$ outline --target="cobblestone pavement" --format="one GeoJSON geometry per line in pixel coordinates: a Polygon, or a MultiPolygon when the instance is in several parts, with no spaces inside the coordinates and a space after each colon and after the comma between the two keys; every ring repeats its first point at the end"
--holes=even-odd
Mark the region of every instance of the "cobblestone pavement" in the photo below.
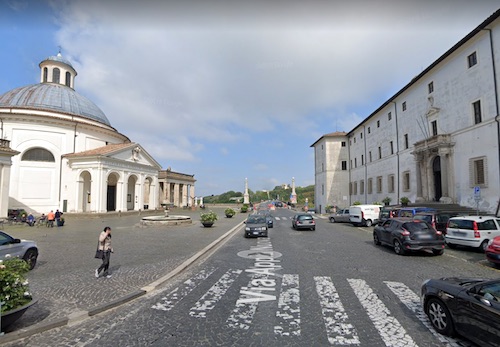
{"type": "MultiPolygon", "coordinates": [[[[15,237],[37,241],[40,255],[36,267],[28,275],[31,291],[39,301],[27,311],[22,318],[8,329],[4,338],[10,333],[49,324],[82,311],[88,311],[118,300],[161,278],[236,226],[245,219],[247,214],[238,213],[232,218],[224,217],[224,207],[212,207],[219,217],[212,228],[204,228],[199,221],[199,215],[203,210],[194,211],[181,209],[172,209],[169,215],[186,215],[192,217],[192,224],[169,226],[143,226],[140,222],[145,213],[129,215],[65,215],[66,224],[62,227],[29,227],[25,225],[4,226],[4,230],[15,237]],[[112,241],[114,252],[111,257],[110,268],[111,278],[95,278],[94,271],[100,264],[100,260],[94,258],[98,235],[106,225],[112,227],[112,241]]],[[[159,210],[158,213],[149,215],[163,215],[159,210]]]]}

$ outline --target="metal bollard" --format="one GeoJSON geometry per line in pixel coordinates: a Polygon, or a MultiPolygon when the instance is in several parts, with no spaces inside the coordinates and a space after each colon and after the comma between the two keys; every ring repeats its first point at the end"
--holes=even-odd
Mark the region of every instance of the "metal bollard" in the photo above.
{"type": "Polygon", "coordinates": [[[1,309],[2,305],[6,302],[1,302],[0,300],[0,336],[4,335],[4,334],[1,330],[1,309]]]}

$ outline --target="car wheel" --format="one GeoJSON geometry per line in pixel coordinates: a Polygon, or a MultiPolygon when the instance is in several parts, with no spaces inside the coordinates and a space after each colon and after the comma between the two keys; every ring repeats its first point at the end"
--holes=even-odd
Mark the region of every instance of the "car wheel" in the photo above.
{"type": "Polygon", "coordinates": [[[331,219],[329,219],[331,223],[334,223],[335,221],[336,220],[332,217],[329,218],[331,219]]]}
{"type": "Polygon", "coordinates": [[[443,302],[437,299],[433,298],[428,301],[427,306],[427,314],[431,323],[437,332],[444,335],[453,336],[454,332],[453,322],[449,311],[443,302]]]}
{"type": "Polygon", "coordinates": [[[372,226],[372,220],[366,220],[365,223],[366,226],[368,227],[372,226]]]}
{"type": "Polygon", "coordinates": [[[489,240],[484,240],[479,247],[479,250],[483,252],[483,253],[485,252],[488,245],[489,240]]]}
{"type": "Polygon", "coordinates": [[[447,243],[445,244],[451,249],[455,249],[457,246],[455,244],[447,243]]]}
{"type": "Polygon", "coordinates": [[[395,239],[393,243],[395,253],[399,255],[405,255],[406,252],[405,251],[403,247],[403,246],[399,240],[395,239]]]}
{"type": "Polygon", "coordinates": [[[438,249],[440,250],[433,249],[432,251],[434,255],[438,256],[439,255],[443,255],[444,251],[443,249],[438,249]]]}
{"type": "Polygon", "coordinates": [[[30,249],[25,253],[25,254],[23,258],[28,264],[31,271],[35,266],[37,261],[37,258],[38,254],[36,250],[30,249]]]}
{"type": "Polygon", "coordinates": [[[380,245],[381,243],[378,236],[376,232],[373,232],[373,240],[375,245],[380,245]]]}

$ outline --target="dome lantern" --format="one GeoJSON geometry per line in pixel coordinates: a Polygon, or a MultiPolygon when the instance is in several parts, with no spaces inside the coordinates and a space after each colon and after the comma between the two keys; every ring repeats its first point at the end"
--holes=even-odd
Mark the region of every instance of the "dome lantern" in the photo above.
{"type": "Polygon", "coordinates": [[[76,70],[73,67],[69,61],[63,58],[60,52],[55,56],[51,56],[46,59],[39,64],[41,71],[41,76],[40,83],[53,83],[65,86],[74,89],[74,80],[77,74],[76,70]]]}

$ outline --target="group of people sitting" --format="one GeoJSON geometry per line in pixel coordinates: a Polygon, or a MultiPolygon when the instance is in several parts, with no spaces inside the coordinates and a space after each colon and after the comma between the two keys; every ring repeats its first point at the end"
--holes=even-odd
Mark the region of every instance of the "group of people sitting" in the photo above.
{"type": "Polygon", "coordinates": [[[57,209],[55,213],[52,209],[47,215],[43,214],[37,219],[30,213],[27,217],[23,216],[25,217],[25,222],[30,226],[41,226],[45,225],[47,227],[53,227],[55,223],[57,227],[61,226],[65,223],[64,222],[62,218],[63,213],[61,212],[57,209]]]}

